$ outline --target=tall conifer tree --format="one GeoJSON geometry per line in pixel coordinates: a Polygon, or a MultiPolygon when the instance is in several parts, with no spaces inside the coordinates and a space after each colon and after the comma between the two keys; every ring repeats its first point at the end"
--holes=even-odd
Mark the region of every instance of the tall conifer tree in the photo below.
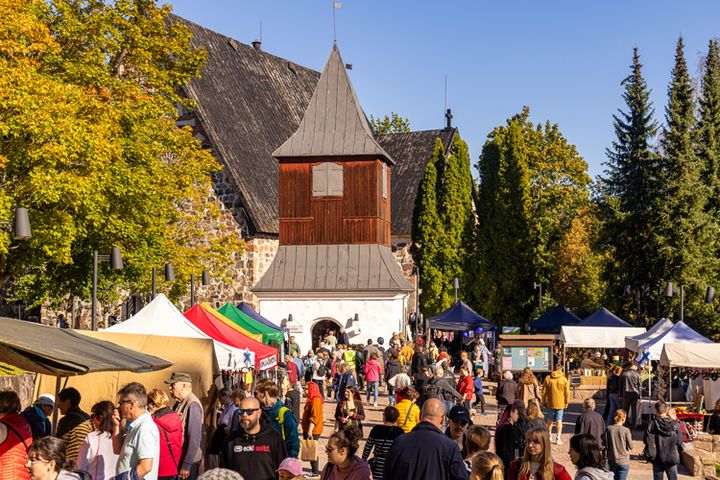
{"type": "Polygon", "coordinates": [[[445,150],[440,139],[436,139],[432,158],[426,167],[419,189],[414,212],[412,232],[413,240],[413,256],[416,264],[420,269],[420,287],[422,291],[420,298],[420,309],[427,316],[436,314],[442,310],[444,290],[445,286],[442,261],[445,238],[444,226],[438,211],[438,192],[439,178],[438,171],[445,161],[445,150]]]}
{"type": "Polygon", "coordinates": [[[615,287],[611,297],[621,298],[625,286],[630,286],[634,292],[649,285],[651,289],[663,281],[662,267],[658,255],[657,225],[658,221],[658,202],[662,200],[656,195],[660,181],[657,156],[650,146],[657,133],[658,127],[653,118],[654,111],[650,99],[650,92],[642,75],[642,67],[636,47],[633,54],[631,73],[621,82],[625,89],[623,96],[628,111],[619,110],[613,117],[616,139],[607,151],[608,158],[606,176],[602,181],[606,202],[606,241],[615,260],[610,267],[611,287],[615,287]]]}
{"type": "Polygon", "coordinates": [[[704,175],[705,183],[709,188],[707,209],[717,222],[720,211],[720,81],[720,47],[716,38],[709,41],[708,53],[705,61],[700,100],[698,129],[699,133],[698,153],[704,165],[704,175]]]}

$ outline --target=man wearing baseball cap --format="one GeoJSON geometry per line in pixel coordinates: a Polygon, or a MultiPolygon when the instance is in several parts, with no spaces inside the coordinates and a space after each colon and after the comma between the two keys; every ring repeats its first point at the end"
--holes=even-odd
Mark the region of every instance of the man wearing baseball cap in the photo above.
{"type": "Polygon", "coordinates": [[[55,400],[53,394],[41,394],[33,405],[26,408],[20,415],[27,421],[31,428],[33,441],[51,434],[51,423],[49,419],[53,412],[55,400]]]}
{"type": "Polygon", "coordinates": [[[463,458],[467,458],[467,451],[465,445],[465,438],[467,430],[472,421],[469,412],[466,407],[459,405],[455,405],[451,409],[448,415],[448,426],[445,433],[450,438],[457,444],[463,458]]]}
{"type": "Polygon", "coordinates": [[[178,476],[180,480],[194,480],[198,478],[200,463],[203,454],[201,446],[202,434],[203,409],[199,399],[192,393],[192,380],[189,373],[181,372],[173,372],[171,376],[165,383],[169,385],[169,391],[175,400],[174,411],[180,415],[184,429],[182,452],[178,463],[179,471],[178,476]]]}

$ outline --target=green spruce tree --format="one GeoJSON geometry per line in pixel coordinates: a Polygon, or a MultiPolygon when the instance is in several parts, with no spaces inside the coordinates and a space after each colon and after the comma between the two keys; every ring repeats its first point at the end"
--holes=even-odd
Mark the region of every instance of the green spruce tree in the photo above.
{"type": "Polygon", "coordinates": [[[413,243],[412,251],[414,260],[420,271],[420,287],[422,291],[420,298],[420,309],[426,317],[436,314],[443,310],[444,275],[442,262],[445,237],[444,227],[438,211],[438,193],[439,177],[438,170],[445,162],[445,150],[440,139],[436,139],[433,155],[426,167],[419,189],[414,210],[412,231],[413,243]]]}
{"type": "MultiPolygon", "coordinates": [[[[661,174],[657,157],[651,146],[659,128],[653,118],[654,112],[650,99],[650,92],[642,75],[642,70],[637,49],[634,49],[631,73],[621,82],[625,89],[623,96],[628,111],[619,110],[618,114],[613,116],[616,139],[607,151],[608,158],[606,175],[602,180],[603,203],[605,220],[604,244],[613,260],[609,265],[607,272],[611,288],[609,299],[623,298],[623,292],[628,285],[635,292],[648,286],[653,289],[663,281],[662,263],[658,254],[657,224],[659,220],[657,213],[663,200],[660,192],[661,174]]],[[[630,304],[622,305],[615,304],[614,307],[626,307],[626,314],[630,312],[630,304]]],[[[641,314],[647,316],[647,310],[641,314]]]]}
{"type": "Polygon", "coordinates": [[[709,189],[707,210],[717,221],[720,210],[720,141],[718,137],[720,133],[720,48],[717,38],[709,41],[708,53],[705,61],[700,98],[699,118],[697,128],[699,133],[698,155],[703,163],[704,171],[703,177],[709,189]]]}

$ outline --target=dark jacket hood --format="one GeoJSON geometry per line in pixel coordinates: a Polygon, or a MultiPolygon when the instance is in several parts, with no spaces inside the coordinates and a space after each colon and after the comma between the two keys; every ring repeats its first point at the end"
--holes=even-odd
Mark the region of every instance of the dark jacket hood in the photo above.
{"type": "Polygon", "coordinates": [[[178,414],[173,415],[174,411],[167,407],[165,407],[156,411],[154,415],[155,422],[168,432],[174,432],[182,429],[182,420],[178,414]]]}
{"type": "Polygon", "coordinates": [[[655,426],[655,432],[662,436],[669,436],[675,432],[676,428],[676,421],[668,417],[656,417],[655,426]]]}

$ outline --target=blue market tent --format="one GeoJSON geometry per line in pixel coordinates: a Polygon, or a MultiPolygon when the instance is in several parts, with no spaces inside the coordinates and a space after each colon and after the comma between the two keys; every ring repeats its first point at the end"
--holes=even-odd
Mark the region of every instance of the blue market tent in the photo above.
{"type": "Polygon", "coordinates": [[[605,307],[601,307],[583,320],[578,326],[607,327],[633,327],[629,323],[621,319],[605,308],[605,307]]]}
{"type": "Polygon", "coordinates": [[[536,321],[529,323],[529,333],[550,333],[554,334],[560,332],[562,326],[571,326],[578,325],[581,321],[581,319],[575,315],[563,305],[559,305],[549,310],[536,321]]]}
{"type": "Polygon", "coordinates": [[[480,315],[463,302],[459,300],[447,310],[429,319],[429,327],[433,329],[443,330],[464,331],[474,330],[480,328],[487,330],[493,329],[494,325],[489,321],[480,315]]]}
{"type": "Polygon", "coordinates": [[[258,322],[279,331],[283,331],[283,329],[262,316],[258,313],[248,304],[244,302],[242,302],[236,306],[238,309],[258,322]]]}

